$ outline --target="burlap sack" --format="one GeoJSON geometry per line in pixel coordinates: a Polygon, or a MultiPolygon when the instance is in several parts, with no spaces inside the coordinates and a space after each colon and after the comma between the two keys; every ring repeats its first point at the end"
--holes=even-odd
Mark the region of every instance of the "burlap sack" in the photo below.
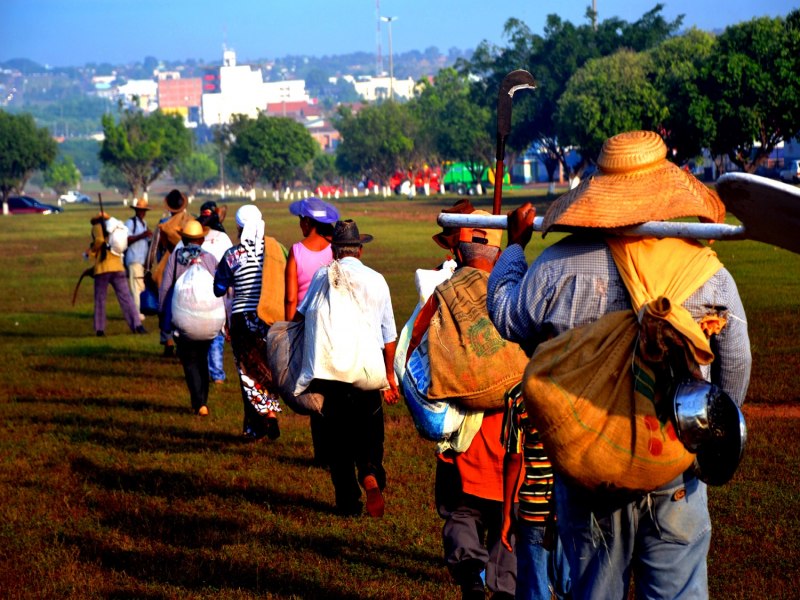
{"type": "Polygon", "coordinates": [[[428,335],[431,375],[428,397],[430,401],[441,400],[455,402],[467,410],[491,410],[503,408],[505,390],[519,381],[529,359],[519,346],[503,339],[489,319],[486,307],[488,272],[464,266],[453,275],[451,279],[437,286],[434,295],[438,304],[438,311],[431,321],[428,335]]]}
{"type": "Polygon", "coordinates": [[[321,413],[324,397],[320,394],[312,392],[305,392],[299,395],[294,395],[294,390],[297,379],[302,369],[303,363],[304,322],[296,322],[278,321],[271,326],[267,336],[267,364],[273,375],[273,383],[282,399],[293,411],[306,416],[312,412],[321,413]]]}
{"type": "Polygon", "coordinates": [[[632,311],[619,311],[606,315],[594,323],[570,330],[538,346],[524,373],[524,395],[527,412],[541,435],[544,448],[558,471],[582,486],[591,489],[650,491],[670,481],[690,467],[695,458],[678,439],[671,422],[665,417],[660,418],[655,409],[660,400],[653,372],[646,364],[634,359],[639,327],[632,311]]]}

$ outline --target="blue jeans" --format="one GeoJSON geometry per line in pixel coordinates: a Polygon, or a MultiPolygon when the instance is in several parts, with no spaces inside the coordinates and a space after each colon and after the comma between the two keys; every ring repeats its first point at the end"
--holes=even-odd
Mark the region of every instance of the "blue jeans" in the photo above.
{"type": "Polygon", "coordinates": [[[543,545],[545,527],[533,524],[529,522],[518,520],[516,545],[517,569],[516,600],[551,600],[551,587],[557,599],[566,598],[570,588],[569,567],[563,552],[563,548],[559,539],[555,550],[551,551],[546,550],[543,545]]]}
{"type": "Polygon", "coordinates": [[[223,381],[227,378],[224,371],[223,358],[224,344],[225,338],[224,334],[220,333],[212,340],[208,355],[208,366],[210,377],[213,381],[223,381]]]}
{"type": "Polygon", "coordinates": [[[627,599],[631,570],[635,571],[636,598],[706,599],[708,595],[706,559],[710,543],[711,527],[707,504],[707,486],[687,472],[653,492],[603,505],[598,499],[603,496],[571,486],[556,476],[555,493],[560,537],[569,562],[573,597],[577,599],[627,599]]]}

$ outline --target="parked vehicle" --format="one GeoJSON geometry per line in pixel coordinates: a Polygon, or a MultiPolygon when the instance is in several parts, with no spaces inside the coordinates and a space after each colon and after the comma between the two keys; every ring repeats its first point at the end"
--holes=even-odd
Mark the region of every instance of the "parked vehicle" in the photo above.
{"type": "Polygon", "coordinates": [[[61,213],[63,209],[57,206],[42,203],[32,197],[26,196],[12,196],[8,198],[8,206],[10,214],[54,214],[61,213]]]}
{"type": "Polygon", "coordinates": [[[780,171],[780,179],[785,182],[797,183],[800,179],[800,159],[796,159],[788,162],[783,170],[780,171]]]}
{"type": "Polygon", "coordinates": [[[91,199],[88,195],[76,191],[71,190],[64,194],[59,197],[60,201],[68,203],[90,203],[91,199]]]}
{"type": "MultiPolygon", "coordinates": [[[[467,163],[459,162],[452,164],[448,167],[442,180],[445,187],[446,191],[454,193],[458,195],[475,195],[477,192],[477,182],[474,178],[472,172],[468,167],[467,163]]],[[[481,172],[480,183],[484,190],[494,185],[494,169],[486,166],[481,166],[481,172]]],[[[510,185],[510,176],[508,172],[504,172],[503,185],[510,185]]]]}

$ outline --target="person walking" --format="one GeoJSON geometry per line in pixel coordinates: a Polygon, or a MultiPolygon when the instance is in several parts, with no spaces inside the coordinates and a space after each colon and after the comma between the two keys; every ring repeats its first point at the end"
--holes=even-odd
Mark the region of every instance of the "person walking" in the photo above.
{"type": "MultiPolygon", "coordinates": [[[[233,244],[222,223],[222,218],[217,204],[213,201],[207,201],[201,207],[198,221],[208,230],[202,245],[203,249],[215,256],[219,263],[224,254],[233,244]]],[[[224,369],[224,354],[225,332],[221,331],[212,341],[208,356],[209,373],[212,381],[216,384],[223,384],[227,378],[224,369]]]]}
{"type": "MultiPolygon", "coordinates": [[[[241,206],[235,215],[240,242],[226,251],[217,269],[214,280],[214,293],[219,297],[226,295],[229,289],[233,289],[233,296],[229,326],[231,345],[239,375],[244,409],[243,434],[246,440],[255,441],[266,436],[270,439],[277,439],[280,433],[277,415],[282,411],[278,396],[268,387],[272,377],[266,364],[266,337],[269,327],[258,315],[259,300],[262,294],[262,286],[267,286],[266,293],[276,283],[262,280],[265,260],[284,260],[279,244],[272,238],[265,238],[264,232],[265,226],[260,210],[253,204],[241,206]],[[271,256],[278,253],[280,257],[271,256]]],[[[283,281],[279,282],[280,296],[283,301],[283,281]]]]}
{"type": "MultiPolygon", "coordinates": [[[[733,278],[710,249],[690,240],[615,237],[598,229],[627,226],[648,221],[694,216],[710,222],[722,222],[725,210],[717,194],[667,160],[667,148],[658,133],[635,130],[607,139],[597,160],[599,172],[553,202],[544,217],[544,231],[556,225],[582,226],[583,232],[569,236],[544,250],[529,268],[523,252],[532,235],[535,210],[529,202],[508,214],[508,243],[489,279],[487,306],[490,318],[504,338],[521,344],[528,353],[588,335],[589,327],[623,316],[635,327],[649,319],[672,293],[678,298],[664,318],[681,341],[681,351],[668,357],[669,366],[689,367],[688,361],[698,361],[698,374],[714,382],[741,406],[749,383],[751,358],[746,316],[733,278]]],[[[708,598],[707,559],[711,533],[706,486],[691,466],[672,480],[648,490],[613,490],[603,485],[589,491],[556,468],[555,493],[558,530],[569,564],[574,599],[626,598],[633,571],[637,597],[680,598],[708,598]]],[[[653,460],[675,437],[668,422],[663,424],[663,436],[650,446],[653,460]]],[[[656,383],[659,389],[671,385],[669,369],[661,366],[656,383]]],[[[597,442],[603,454],[595,464],[610,460],[615,449],[597,442]]],[[[623,352],[622,359],[631,366],[640,365],[639,346],[631,359],[623,352]]],[[[551,403],[565,402],[563,386],[560,394],[541,397],[551,403]]],[[[611,383],[627,375],[615,370],[604,373],[611,383]]],[[[552,455],[555,464],[568,464],[570,444],[566,444],[561,463],[552,455]]],[[[528,370],[541,366],[535,353],[528,370]]],[[[660,430],[662,423],[651,421],[648,426],[660,430]]],[[[622,391],[625,399],[639,389],[622,391]]],[[[526,393],[526,403],[537,396],[526,393]]],[[[611,353],[600,354],[608,361],[611,353]]],[[[634,413],[625,422],[635,421],[634,413]]]]}
{"type": "MultiPolygon", "coordinates": [[[[199,337],[187,327],[181,328],[177,323],[173,323],[178,356],[183,367],[186,382],[190,395],[192,410],[199,416],[209,416],[208,405],[209,381],[208,354],[213,338],[199,337]]],[[[217,267],[217,259],[201,247],[207,232],[200,222],[192,219],[187,222],[180,231],[182,243],[170,255],[165,268],[159,293],[159,304],[163,311],[164,303],[174,298],[167,293],[193,265],[199,264],[209,275],[209,280],[215,274],[217,267]]],[[[213,296],[213,289],[210,284],[206,294],[213,296]]],[[[173,310],[173,317],[177,316],[173,310]]]]}
{"type": "Polygon", "coordinates": [[[131,207],[135,214],[124,223],[129,233],[124,259],[124,263],[127,273],[128,283],[136,310],[139,315],[140,320],[144,321],[145,317],[141,312],[140,301],[141,294],[145,288],[145,266],[147,259],[152,232],[148,227],[145,218],[149,209],[147,198],[134,199],[131,207]]]}
{"type": "MultiPolygon", "coordinates": [[[[382,275],[362,263],[363,245],[373,239],[371,235],[361,234],[354,220],[337,221],[332,238],[333,263],[316,271],[306,295],[298,307],[295,319],[305,319],[306,332],[309,327],[325,328],[321,321],[306,318],[324,301],[330,288],[329,273],[330,269],[341,283],[347,282],[348,298],[356,299],[363,318],[343,323],[354,339],[369,340],[368,346],[364,351],[378,356],[362,354],[360,360],[368,360],[373,365],[383,360],[387,387],[383,392],[379,389],[364,390],[347,381],[314,379],[311,384],[324,398],[322,409],[331,450],[329,463],[337,513],[344,516],[356,516],[362,514],[361,485],[366,493],[366,511],[372,517],[383,517],[385,505],[383,494],[388,479],[383,465],[384,447],[384,426],[383,399],[390,405],[398,402],[399,394],[393,368],[397,334],[388,285],[382,275]]],[[[347,348],[350,340],[332,339],[334,347],[327,350],[336,354],[335,344],[347,348]]],[[[349,304],[338,309],[349,310],[353,305],[349,304]]],[[[331,312],[330,319],[337,320],[337,314],[331,312]]]]}
{"type": "MultiPolygon", "coordinates": [[[[292,245],[287,260],[285,276],[285,320],[290,321],[294,318],[298,304],[302,302],[313,276],[320,267],[328,265],[333,258],[330,243],[333,233],[333,225],[339,218],[339,213],[335,207],[315,197],[311,197],[290,203],[289,212],[298,217],[303,239],[292,245]]],[[[324,419],[316,411],[310,414],[310,426],[312,439],[314,463],[321,466],[328,464],[329,453],[325,444],[324,419]]]]}
{"type": "Polygon", "coordinates": [[[106,319],[106,308],[107,294],[109,285],[114,289],[123,317],[131,331],[138,334],[145,334],[146,330],[141,323],[138,312],[134,304],[125,274],[121,253],[114,250],[109,246],[109,234],[107,230],[107,223],[111,218],[108,213],[102,212],[91,219],[92,230],[91,231],[92,241],[89,248],[88,254],[94,257],[95,261],[93,269],[94,287],[94,327],[97,337],[105,337],[106,319]]]}

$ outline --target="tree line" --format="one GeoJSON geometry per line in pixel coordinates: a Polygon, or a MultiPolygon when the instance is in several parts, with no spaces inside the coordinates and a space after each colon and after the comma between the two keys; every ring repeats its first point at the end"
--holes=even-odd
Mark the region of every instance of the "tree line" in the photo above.
{"type": "MultiPolygon", "coordinates": [[[[333,157],[322,153],[304,126],[284,117],[236,117],[231,123],[215,128],[210,142],[200,144],[178,116],[124,109],[101,117],[105,140],[100,144],[101,180],[139,195],[165,171],[193,190],[222,176],[250,188],[263,181],[277,188],[297,180],[317,183],[368,178],[384,185],[395,172],[458,161],[481,168],[493,163],[497,92],[504,76],[514,69],[528,69],[537,81],[537,90],[514,97],[512,131],[506,147],[511,155],[533,149],[539,154],[552,182],[558,170],[583,169],[591,164],[605,139],[624,130],[645,129],[661,132],[675,161],[683,163],[707,150],[718,162],[726,158],[743,171],[754,172],[781,143],[800,132],[800,10],[792,10],[786,17],[754,19],[727,27],[719,36],[693,29],[680,33],[683,17],[667,22],[659,3],[634,23],[615,18],[598,21],[589,9],[586,24],[576,25],[549,14],[542,34],[535,34],[517,18],[506,21],[503,45],[481,43],[471,57],[439,71],[434,79],[420,79],[417,96],[405,103],[386,101],[361,107],[340,106],[332,120],[342,139],[333,157]],[[578,166],[567,161],[572,150],[581,153],[578,166]]],[[[20,190],[35,169],[45,169],[54,190],[79,169],[67,159],[55,160],[56,153],[29,115],[12,116],[0,111],[0,187],[4,200],[12,190],[20,190]]]]}

